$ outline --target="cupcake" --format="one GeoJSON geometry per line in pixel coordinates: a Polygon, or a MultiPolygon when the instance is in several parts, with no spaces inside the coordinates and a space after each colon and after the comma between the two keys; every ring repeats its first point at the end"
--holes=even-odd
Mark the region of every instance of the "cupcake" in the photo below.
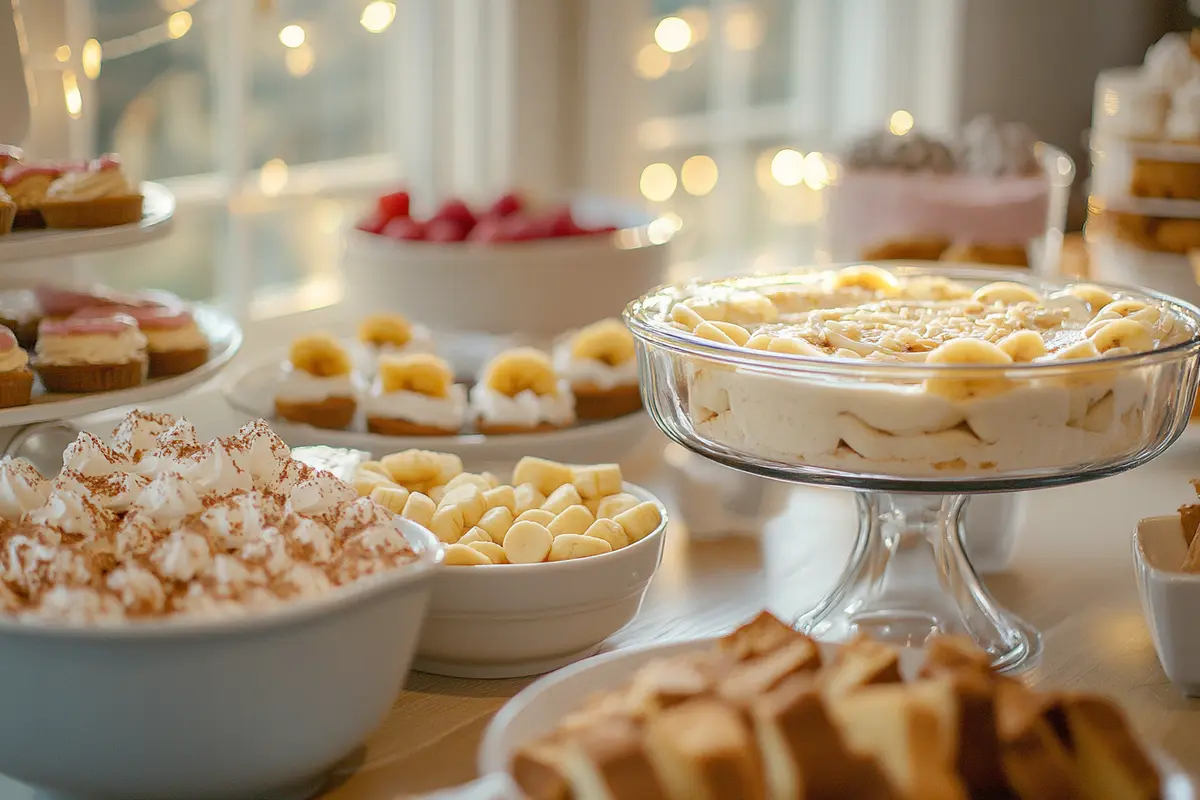
{"type": "Polygon", "coordinates": [[[377,360],[383,355],[408,355],[416,353],[432,353],[435,349],[428,329],[423,326],[411,324],[406,317],[398,314],[374,314],[363,318],[358,329],[358,338],[363,350],[363,357],[362,369],[369,374],[374,374],[377,360]]]}
{"type": "Polygon", "coordinates": [[[26,405],[30,402],[34,376],[28,367],[28,355],[20,346],[14,334],[6,328],[0,328],[0,409],[26,405]]]}
{"type": "Polygon", "coordinates": [[[201,366],[207,361],[209,353],[209,341],[190,312],[183,308],[155,304],[141,306],[106,306],[82,309],[74,314],[73,318],[111,316],[115,313],[126,314],[134,319],[148,340],[149,378],[165,377],[183,374],[201,366]]]}
{"type": "Polygon", "coordinates": [[[288,361],[284,366],[284,376],[276,392],[275,401],[276,415],[283,419],[327,429],[344,429],[352,423],[357,407],[357,382],[349,353],[332,337],[322,332],[301,337],[293,342],[288,361]]]}
{"type": "Polygon", "coordinates": [[[554,353],[554,363],[557,370],[568,382],[575,397],[575,411],[578,417],[585,420],[608,419],[630,413],[639,409],[641,404],[635,346],[633,335],[619,320],[610,318],[582,328],[557,346],[554,353]]]}
{"type": "Polygon", "coordinates": [[[129,181],[115,158],[106,156],[92,162],[86,170],[66,172],[49,186],[40,207],[46,226],[53,228],[96,228],[136,223],[141,220],[143,196],[129,181]]]}
{"type": "Polygon", "coordinates": [[[51,319],[65,319],[82,310],[116,306],[120,304],[110,291],[102,287],[96,287],[92,289],[68,289],[47,285],[39,285],[33,291],[34,297],[43,315],[51,319]]]}
{"type": "Polygon", "coordinates": [[[486,365],[480,380],[470,391],[472,409],[480,432],[486,434],[501,434],[556,430],[575,422],[574,399],[569,384],[558,376],[548,355],[533,348],[516,348],[499,353],[486,365]]]}
{"type": "Polygon", "coordinates": [[[378,362],[378,375],[365,402],[368,430],[373,433],[395,436],[447,436],[459,433],[467,417],[467,400],[465,388],[455,383],[453,370],[444,360],[432,354],[418,353],[409,355],[382,355],[378,362]]]}
{"type": "Polygon", "coordinates": [[[33,290],[14,289],[10,290],[0,290],[0,325],[10,330],[23,348],[30,349],[35,345],[37,337],[37,328],[43,316],[43,311],[33,290]]]}
{"type": "Polygon", "coordinates": [[[111,316],[44,320],[40,323],[33,365],[48,392],[81,393],[127,389],[141,384],[147,372],[146,337],[141,333],[135,320],[127,315],[117,314],[111,316]]]}
{"type": "Polygon", "coordinates": [[[14,228],[45,228],[45,221],[40,210],[51,184],[62,175],[62,169],[48,165],[25,165],[13,163],[4,168],[0,182],[16,206],[14,221],[14,228]]]}

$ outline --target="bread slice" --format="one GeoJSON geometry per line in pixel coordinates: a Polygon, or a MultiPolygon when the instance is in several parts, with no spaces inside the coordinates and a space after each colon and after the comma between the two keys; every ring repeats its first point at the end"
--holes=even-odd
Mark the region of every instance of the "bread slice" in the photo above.
{"type": "Polygon", "coordinates": [[[897,650],[881,643],[861,638],[845,644],[840,648],[833,662],[823,673],[824,690],[832,696],[840,695],[863,687],[881,684],[898,684],[902,679],[899,670],[899,658],[897,650]]]}
{"type": "Polygon", "coordinates": [[[1063,705],[1071,739],[1072,753],[1085,800],[1159,800],[1162,796],[1162,781],[1155,764],[1138,742],[1123,712],[1113,703],[1105,698],[1091,695],[1078,694],[1064,696],[1063,705]]]}
{"type": "Polygon", "coordinates": [[[1032,698],[1033,693],[1022,684],[1005,679],[997,684],[996,714],[1006,780],[1019,800],[1079,800],[1081,792],[1072,757],[1044,714],[1047,707],[1032,698]]]}
{"type": "Polygon", "coordinates": [[[991,657],[969,638],[960,636],[940,635],[929,639],[926,644],[926,657],[918,675],[919,679],[947,672],[956,672],[962,670],[972,670],[986,674],[991,674],[991,657]]]}
{"type": "Polygon", "coordinates": [[[720,649],[740,661],[767,654],[793,641],[801,640],[813,642],[808,636],[796,630],[765,610],[752,620],[718,640],[720,649]]]}
{"type": "Polygon", "coordinates": [[[902,684],[869,686],[831,698],[830,708],[850,750],[875,760],[895,790],[906,800],[967,800],[966,789],[956,773],[951,756],[954,746],[937,713],[929,710],[928,704],[902,684]]]}
{"type": "Polygon", "coordinates": [[[731,706],[713,698],[699,698],[673,707],[648,721],[645,733],[645,743],[655,769],[671,800],[766,800],[762,770],[752,733],[742,715],[731,706]]]}
{"type": "Polygon", "coordinates": [[[949,748],[947,756],[955,766],[972,798],[1007,796],[1007,787],[996,718],[996,686],[988,677],[971,667],[909,684],[911,693],[925,708],[936,716],[945,736],[945,743],[949,748]]]}
{"type": "Polygon", "coordinates": [[[802,672],[814,672],[821,667],[821,658],[819,648],[815,642],[804,637],[786,644],[771,653],[737,663],[718,685],[717,692],[723,698],[735,703],[746,703],[774,688],[787,677],[802,672]]]}
{"type": "Polygon", "coordinates": [[[816,681],[810,675],[798,674],[790,677],[752,703],[750,709],[767,784],[767,800],[898,800],[898,796],[873,760],[850,752],[829,713],[816,681]]]}
{"type": "Polygon", "coordinates": [[[627,693],[627,704],[641,716],[649,716],[694,698],[712,694],[719,678],[728,668],[728,664],[708,653],[686,655],[674,658],[652,661],[637,672],[627,693]]]}
{"type": "Polygon", "coordinates": [[[562,770],[570,785],[573,797],[579,800],[623,800],[627,798],[641,798],[645,800],[668,800],[667,794],[660,783],[644,747],[640,727],[629,719],[609,718],[573,735],[562,749],[562,770]]]}
{"type": "Polygon", "coordinates": [[[572,800],[573,796],[568,779],[562,768],[563,751],[560,744],[554,740],[544,740],[521,747],[516,753],[510,766],[510,775],[528,800],[572,800]]]}

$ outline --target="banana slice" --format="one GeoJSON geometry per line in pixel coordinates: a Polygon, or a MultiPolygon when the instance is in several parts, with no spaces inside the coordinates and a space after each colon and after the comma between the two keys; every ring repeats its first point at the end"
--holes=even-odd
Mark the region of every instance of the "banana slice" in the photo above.
{"type": "Polygon", "coordinates": [[[444,552],[443,563],[448,566],[477,566],[493,564],[493,562],[487,555],[468,545],[455,543],[447,546],[444,552]]]}
{"type": "Polygon", "coordinates": [[[573,484],[564,484],[551,493],[540,508],[556,515],[574,505],[583,505],[583,500],[579,492],[573,484]]]}
{"type": "Polygon", "coordinates": [[[376,487],[381,486],[397,486],[390,477],[371,471],[366,471],[359,469],[355,474],[353,480],[353,485],[359,496],[369,496],[376,487]]]}
{"type": "Polygon", "coordinates": [[[603,497],[621,492],[623,484],[623,475],[618,464],[599,464],[590,466],[578,467],[571,467],[571,483],[575,486],[581,497],[588,499],[603,497]]]}
{"type": "Polygon", "coordinates": [[[1114,298],[1110,293],[1100,287],[1090,284],[1078,284],[1068,288],[1067,292],[1084,301],[1089,307],[1094,312],[1113,302],[1114,298]]]}
{"type": "Polygon", "coordinates": [[[358,339],[364,343],[378,347],[386,346],[403,347],[412,339],[412,326],[404,316],[397,314],[373,314],[365,317],[360,324],[358,330],[358,339]]]}
{"type": "Polygon", "coordinates": [[[724,321],[727,308],[726,304],[714,299],[702,297],[694,297],[684,301],[684,305],[703,321],[724,321]]]}
{"type": "Polygon", "coordinates": [[[422,353],[402,356],[388,355],[381,356],[378,362],[378,374],[382,390],[386,393],[405,391],[423,395],[434,398],[445,398],[454,382],[454,373],[448,363],[435,355],[422,353]]]}
{"type": "Polygon", "coordinates": [[[528,484],[544,495],[548,495],[562,485],[572,481],[572,469],[567,465],[541,458],[526,456],[519,460],[513,470],[512,480],[520,494],[520,485],[528,484]]]}
{"type": "Polygon", "coordinates": [[[529,521],[518,521],[509,529],[504,538],[503,548],[510,564],[538,563],[546,560],[550,553],[554,538],[547,528],[535,522],[529,521]]]}
{"type": "Polygon", "coordinates": [[[484,491],[483,496],[489,510],[497,508],[505,508],[509,511],[515,513],[517,505],[516,493],[514,487],[510,486],[498,486],[484,491]]]}
{"type": "MultiPolygon", "coordinates": [[[[1002,367],[1013,363],[1012,357],[998,346],[983,340],[968,338],[960,338],[945,342],[929,353],[926,363],[985,367],[990,366],[1002,367]]],[[[924,383],[926,391],[952,400],[965,401],[995,395],[1007,390],[1011,382],[1002,377],[929,378],[924,383]]]]}
{"type": "Polygon", "coordinates": [[[612,552],[612,547],[607,541],[597,537],[591,537],[580,534],[564,534],[554,538],[548,557],[548,561],[562,561],[594,556],[612,552]]]}
{"type": "Polygon", "coordinates": [[[468,528],[465,522],[462,509],[456,505],[439,507],[433,516],[427,528],[442,542],[448,544],[456,543],[468,528]]]}
{"type": "Polygon", "coordinates": [[[634,338],[632,334],[620,320],[610,318],[582,328],[575,335],[571,341],[570,349],[573,357],[580,360],[601,362],[610,366],[618,366],[633,360],[636,354],[634,338]]]}
{"type": "Polygon", "coordinates": [[[527,483],[521,483],[514,488],[514,494],[515,506],[513,509],[514,513],[519,514],[530,510],[539,509],[546,499],[546,495],[537,489],[533,484],[527,483]]]}
{"type": "Polygon", "coordinates": [[[657,505],[649,500],[619,514],[613,519],[623,530],[632,542],[640,541],[658,528],[662,521],[662,515],[657,505]]]}
{"type": "Polygon", "coordinates": [[[998,347],[1006,353],[1015,362],[1021,363],[1030,362],[1047,354],[1044,340],[1036,331],[1024,330],[1015,332],[1005,337],[998,343],[998,347]]]}
{"type": "Polygon", "coordinates": [[[1144,325],[1128,317],[1111,321],[1101,327],[1088,337],[1102,355],[1113,348],[1125,348],[1133,352],[1145,352],[1154,348],[1154,339],[1144,325]]]}
{"type": "Polygon", "coordinates": [[[402,516],[428,529],[437,510],[436,505],[432,499],[420,492],[414,492],[409,495],[403,510],[402,516]]]}
{"type": "Polygon", "coordinates": [[[465,531],[476,524],[488,509],[483,493],[474,485],[466,484],[445,493],[439,504],[439,510],[452,507],[457,508],[463,518],[462,526],[465,531]]]}
{"type": "Polygon", "coordinates": [[[1097,318],[1102,317],[1121,318],[1126,317],[1141,311],[1147,308],[1146,304],[1130,299],[1116,299],[1100,308],[1096,315],[1097,318]]]}
{"type": "Polygon", "coordinates": [[[369,494],[370,498],[393,513],[403,514],[410,495],[409,491],[402,487],[393,485],[394,486],[376,486],[369,494]]]}
{"type": "Polygon", "coordinates": [[[832,278],[832,285],[833,289],[852,288],[860,288],[888,295],[894,294],[900,289],[900,284],[897,278],[890,272],[876,266],[869,265],[848,266],[838,271],[832,278]]]}
{"type": "Polygon", "coordinates": [[[598,519],[586,530],[584,535],[602,539],[607,542],[613,551],[629,545],[631,543],[629,538],[622,527],[612,519],[598,519]]]}
{"type": "Polygon", "coordinates": [[[516,517],[515,522],[532,521],[544,526],[548,526],[556,516],[554,512],[540,508],[538,509],[530,509],[523,512],[516,517]]]}
{"type": "Polygon", "coordinates": [[[381,460],[383,466],[394,481],[407,487],[422,483],[434,486],[444,485],[463,471],[461,459],[457,455],[412,449],[388,455],[381,460]]]}
{"type": "Polygon", "coordinates": [[[490,482],[485,475],[466,472],[462,472],[446,482],[445,487],[447,492],[452,491],[462,485],[466,484],[475,485],[481,492],[485,492],[497,485],[490,482]]]}
{"type": "MultiPolygon", "coordinates": [[[[716,323],[706,321],[696,327],[694,334],[701,338],[724,345],[737,346],[738,342],[732,335],[720,326],[728,324],[720,322],[716,323]]],[[[749,340],[749,333],[737,326],[733,326],[746,335],[742,343],[749,340]]]]}
{"type": "Polygon", "coordinates": [[[596,521],[593,515],[584,505],[573,505],[558,513],[546,528],[556,537],[567,534],[582,534],[596,521]]]}
{"type": "Polygon", "coordinates": [[[1102,355],[1094,343],[1089,339],[1082,339],[1074,344],[1055,352],[1052,356],[1054,360],[1080,360],[1087,359],[1098,358],[1102,355]]]}
{"type": "Polygon", "coordinates": [[[534,348],[513,348],[496,356],[485,369],[482,380],[484,384],[496,392],[509,397],[514,397],[524,391],[530,391],[540,396],[555,396],[558,391],[558,378],[548,354],[534,348]]]}
{"type": "Polygon", "coordinates": [[[353,368],[352,360],[344,348],[328,333],[315,333],[297,338],[292,344],[289,355],[289,361],[294,369],[319,377],[338,377],[349,375],[353,368]]]}
{"type": "Polygon", "coordinates": [[[750,349],[761,350],[769,350],[770,344],[775,338],[768,334],[754,334],[747,342],[744,346],[750,349]]]}
{"type": "Polygon", "coordinates": [[[493,542],[502,545],[504,536],[515,521],[512,511],[506,507],[500,506],[486,512],[477,524],[477,527],[485,531],[493,542]]]}
{"type": "Polygon", "coordinates": [[[599,503],[595,514],[596,518],[604,518],[611,519],[637,505],[640,501],[634,495],[626,493],[619,493],[603,498],[599,503]]]}
{"type": "Polygon", "coordinates": [[[991,283],[981,287],[973,293],[972,299],[989,306],[997,303],[1007,305],[1023,302],[1032,302],[1037,303],[1043,300],[1042,296],[1029,287],[1019,283],[1006,281],[991,283]]]}
{"type": "Polygon", "coordinates": [[[505,564],[509,563],[506,555],[501,545],[494,542],[472,542],[468,546],[484,555],[494,564],[505,564]]]}
{"type": "Polygon", "coordinates": [[[456,544],[467,545],[485,542],[494,543],[489,534],[478,527],[472,527],[460,538],[456,544]]]}
{"type": "Polygon", "coordinates": [[[779,311],[772,301],[764,295],[753,291],[740,291],[731,295],[725,303],[724,321],[744,326],[746,325],[776,322],[779,318],[779,311]]]}
{"type": "Polygon", "coordinates": [[[679,303],[671,308],[670,316],[671,320],[687,329],[689,331],[693,331],[699,325],[706,320],[685,303],[679,303]]]}
{"type": "Polygon", "coordinates": [[[771,340],[766,349],[771,352],[807,356],[821,356],[825,354],[814,345],[804,339],[789,337],[776,337],[771,340]]]}

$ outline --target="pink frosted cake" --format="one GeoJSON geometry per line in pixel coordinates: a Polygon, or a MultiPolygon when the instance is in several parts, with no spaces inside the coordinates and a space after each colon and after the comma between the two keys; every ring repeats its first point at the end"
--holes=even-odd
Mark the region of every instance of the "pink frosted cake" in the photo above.
{"type": "Polygon", "coordinates": [[[148,303],[144,305],[102,306],[82,309],[73,315],[71,319],[100,318],[123,314],[135,320],[141,332],[146,338],[149,363],[149,377],[153,378],[179,375],[200,367],[208,360],[209,342],[204,332],[197,324],[191,312],[181,306],[171,306],[148,303]]]}
{"type": "Polygon", "coordinates": [[[831,191],[827,220],[829,244],[833,260],[936,259],[1028,266],[1027,245],[1046,231],[1049,208],[1050,185],[1034,157],[1035,138],[1024,125],[998,125],[988,118],[977,119],[965,128],[960,142],[953,146],[915,131],[902,135],[883,132],[856,143],[843,160],[842,174],[831,191]]]}
{"type": "Polygon", "coordinates": [[[107,391],[129,388],[141,384],[147,371],[146,338],[140,331],[137,322],[127,315],[117,314],[111,316],[57,320],[46,318],[40,324],[34,365],[47,391],[71,393],[107,391]]]}

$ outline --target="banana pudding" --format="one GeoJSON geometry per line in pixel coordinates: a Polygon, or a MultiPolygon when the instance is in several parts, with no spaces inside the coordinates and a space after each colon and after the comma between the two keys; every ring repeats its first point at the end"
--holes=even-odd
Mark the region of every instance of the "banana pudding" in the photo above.
{"type": "Polygon", "coordinates": [[[325,333],[315,333],[298,338],[293,342],[280,384],[275,392],[275,413],[282,419],[328,429],[344,429],[350,425],[356,413],[360,382],[355,372],[351,357],[337,340],[325,333]]]}
{"type": "Polygon", "coordinates": [[[637,411],[641,405],[635,342],[632,334],[620,320],[609,318],[585,327],[567,337],[554,349],[554,366],[569,383],[576,400],[576,412],[580,419],[609,419],[637,411]]]}
{"type": "Polygon", "coordinates": [[[384,355],[379,358],[376,379],[365,402],[368,430],[373,433],[396,436],[445,436],[458,434],[465,422],[467,414],[467,396],[465,387],[454,382],[454,372],[446,361],[427,352],[401,356],[384,355]]]}
{"type": "Polygon", "coordinates": [[[896,274],[869,265],[835,271],[715,283],[657,293],[634,304],[633,327],[644,338],[661,335],[681,357],[673,369],[679,399],[697,436],[744,454],[789,464],[908,477],[987,475],[1101,462],[1130,453],[1158,427],[1168,370],[1195,370],[1192,359],[1139,357],[1196,340],[1196,318],[1181,306],[1150,296],[1079,284],[1046,289],[1015,282],[954,281],[942,276],[896,274]]]}
{"type": "Polygon", "coordinates": [[[501,352],[486,365],[479,381],[471,388],[470,397],[479,432],[489,435],[556,430],[575,422],[575,400],[568,383],[559,376],[548,354],[534,348],[520,347],[501,352]]]}

